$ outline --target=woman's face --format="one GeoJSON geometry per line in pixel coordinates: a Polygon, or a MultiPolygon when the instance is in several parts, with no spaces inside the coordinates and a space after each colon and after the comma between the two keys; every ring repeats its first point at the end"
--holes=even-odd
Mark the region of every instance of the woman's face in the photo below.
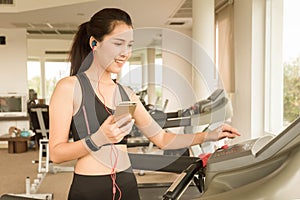
{"type": "Polygon", "coordinates": [[[94,50],[95,59],[98,64],[107,71],[111,73],[116,73],[116,74],[120,72],[122,67],[131,55],[132,48],[133,42],[133,33],[132,28],[124,23],[120,23],[115,26],[113,31],[108,35],[105,36],[102,42],[98,43],[94,50]]]}

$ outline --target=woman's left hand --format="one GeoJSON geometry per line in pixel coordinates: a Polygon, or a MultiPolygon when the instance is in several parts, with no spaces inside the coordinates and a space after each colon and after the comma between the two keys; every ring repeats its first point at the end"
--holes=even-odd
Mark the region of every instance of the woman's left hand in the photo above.
{"type": "Polygon", "coordinates": [[[210,141],[217,141],[221,139],[226,138],[232,139],[236,137],[241,135],[236,129],[226,124],[222,124],[222,125],[215,129],[211,131],[206,133],[204,140],[205,142],[210,141]]]}

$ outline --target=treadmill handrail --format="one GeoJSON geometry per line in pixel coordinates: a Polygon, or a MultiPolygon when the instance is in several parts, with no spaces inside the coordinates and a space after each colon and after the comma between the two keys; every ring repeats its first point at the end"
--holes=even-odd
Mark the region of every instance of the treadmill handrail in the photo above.
{"type": "Polygon", "coordinates": [[[188,168],[188,166],[194,163],[200,159],[197,157],[181,156],[161,155],[151,154],[147,154],[129,153],[129,156],[131,163],[133,169],[147,170],[154,171],[160,171],[167,172],[180,173],[184,170],[188,168]]]}
{"type": "Polygon", "coordinates": [[[201,159],[198,159],[198,160],[188,166],[177,178],[169,188],[164,194],[163,196],[163,200],[176,200],[180,198],[181,196],[185,191],[191,182],[194,177],[195,174],[200,172],[203,168],[203,164],[201,159]]]}

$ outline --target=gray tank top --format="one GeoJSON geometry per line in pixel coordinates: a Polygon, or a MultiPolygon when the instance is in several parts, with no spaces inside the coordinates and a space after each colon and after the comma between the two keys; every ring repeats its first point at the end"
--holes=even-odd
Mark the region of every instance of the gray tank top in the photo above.
{"type": "MultiPolygon", "coordinates": [[[[76,141],[85,138],[88,134],[89,130],[91,134],[96,132],[104,121],[106,120],[109,115],[102,101],[97,97],[89,80],[85,73],[80,73],[75,76],[78,78],[81,87],[82,95],[82,102],[77,113],[72,117],[71,130],[72,135],[75,142],[76,141]],[[86,122],[85,118],[87,118],[88,124],[86,122]]],[[[127,94],[122,86],[117,82],[122,100],[123,101],[128,101],[130,100],[127,94]]],[[[116,144],[127,144],[127,135],[123,140],[116,144]]],[[[107,108],[111,114],[114,110],[107,108]]]]}

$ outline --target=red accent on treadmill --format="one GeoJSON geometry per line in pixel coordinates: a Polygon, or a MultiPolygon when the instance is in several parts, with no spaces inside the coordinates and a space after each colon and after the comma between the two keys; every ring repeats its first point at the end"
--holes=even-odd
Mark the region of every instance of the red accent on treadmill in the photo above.
{"type": "Polygon", "coordinates": [[[199,157],[202,161],[203,167],[206,167],[207,162],[209,158],[211,155],[211,153],[207,153],[203,154],[200,154],[199,157]]]}
{"type": "Polygon", "coordinates": [[[229,146],[227,145],[225,145],[220,148],[222,149],[228,149],[229,146]]]}

